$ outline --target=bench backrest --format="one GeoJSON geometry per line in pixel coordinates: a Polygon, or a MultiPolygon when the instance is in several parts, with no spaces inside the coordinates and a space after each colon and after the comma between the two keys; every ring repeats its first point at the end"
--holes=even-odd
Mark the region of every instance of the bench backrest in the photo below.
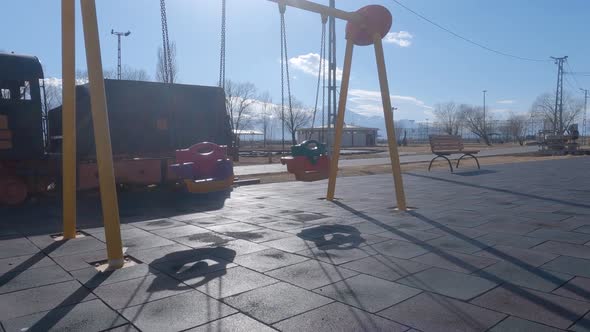
{"type": "Polygon", "coordinates": [[[434,153],[444,151],[462,151],[464,147],[463,142],[461,136],[447,135],[430,135],[430,141],[431,151],[434,153]]]}

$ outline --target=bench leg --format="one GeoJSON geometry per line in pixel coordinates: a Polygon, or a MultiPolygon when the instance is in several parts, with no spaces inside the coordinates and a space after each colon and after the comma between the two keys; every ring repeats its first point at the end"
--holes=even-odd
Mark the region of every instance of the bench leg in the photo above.
{"type": "Polygon", "coordinates": [[[429,172],[430,170],[432,165],[435,160],[439,158],[443,158],[448,162],[450,169],[451,172],[453,172],[453,168],[451,163],[449,159],[445,156],[441,155],[438,155],[432,159],[429,165],[428,170],[429,172]]]}
{"type": "Polygon", "coordinates": [[[458,159],[457,163],[456,168],[459,168],[460,161],[464,158],[462,157],[468,156],[472,157],[476,161],[478,169],[480,169],[480,165],[478,161],[477,157],[473,156],[475,155],[469,154],[465,154],[463,155],[458,159]]]}

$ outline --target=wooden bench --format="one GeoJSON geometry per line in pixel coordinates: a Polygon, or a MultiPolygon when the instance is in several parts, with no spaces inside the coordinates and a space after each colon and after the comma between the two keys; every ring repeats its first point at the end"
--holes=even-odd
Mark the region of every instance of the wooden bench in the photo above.
{"type": "Polygon", "coordinates": [[[453,172],[453,168],[451,162],[447,156],[454,154],[463,154],[457,161],[456,169],[457,167],[458,169],[460,161],[467,156],[472,157],[476,161],[478,169],[481,169],[477,157],[475,156],[480,150],[464,150],[464,145],[461,136],[443,135],[432,135],[430,138],[430,144],[432,153],[436,155],[430,162],[428,170],[430,171],[432,165],[435,160],[439,158],[444,158],[448,162],[451,172],[453,172]]]}

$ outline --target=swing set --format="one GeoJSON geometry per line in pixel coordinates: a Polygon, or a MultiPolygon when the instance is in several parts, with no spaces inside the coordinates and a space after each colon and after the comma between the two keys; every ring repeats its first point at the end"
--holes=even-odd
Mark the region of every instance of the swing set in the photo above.
{"type": "MultiPolygon", "coordinates": [[[[298,146],[294,146],[293,162],[299,157],[306,158],[309,163],[301,165],[291,164],[292,168],[313,170],[326,169],[325,165],[329,164],[327,175],[329,179],[326,199],[332,201],[334,198],[345,112],[354,46],[374,46],[386,128],[397,202],[397,209],[403,211],[407,210],[393,121],[393,117],[382,43],[382,39],[389,32],[392,22],[392,16],[384,6],[370,5],[351,13],[305,0],[267,0],[278,4],[281,12],[282,31],[284,31],[284,11],[288,6],[320,14],[323,22],[327,16],[346,20],[346,45],[333,148],[331,159],[326,159],[325,146],[317,142],[305,142],[298,146]]],[[[91,95],[91,111],[93,120],[100,188],[100,193],[106,239],[109,270],[123,267],[124,261],[120,229],[120,223],[112,155],[106,99],[95,0],[80,0],[81,5],[86,57],[91,95]]],[[[62,0],[62,69],[63,91],[63,177],[64,239],[76,238],[76,191],[75,168],[76,164],[75,115],[75,0],[62,0]]],[[[222,33],[222,56],[220,70],[220,86],[225,72],[223,61],[224,55],[224,33],[222,33]]],[[[325,173],[317,171],[316,177],[325,177],[325,173]]],[[[164,30],[165,48],[167,43],[167,34],[164,30]]],[[[281,49],[286,51],[286,43],[282,43],[281,49]]],[[[222,30],[225,30],[225,19],[222,20],[222,30]]],[[[222,0],[224,14],[226,0],[222,0]]],[[[285,51],[280,58],[287,59],[285,51]]]]}
{"type": "MultiPolygon", "coordinates": [[[[317,4],[312,2],[299,0],[268,0],[278,4],[281,17],[281,66],[284,63],[287,76],[288,95],[290,99],[288,64],[286,52],[286,36],[284,20],[285,7],[290,6],[322,14],[322,41],[319,72],[323,69],[323,61],[325,54],[325,24],[327,16],[332,16],[347,21],[346,30],[346,46],[340,96],[337,115],[332,159],[330,160],[325,151],[325,145],[316,141],[306,141],[291,148],[292,157],[282,157],[281,162],[287,165],[289,172],[295,174],[297,180],[304,181],[312,181],[329,178],[327,196],[328,201],[334,199],[337,172],[344,124],[344,120],[354,45],[361,46],[374,45],[376,59],[390,155],[396,193],[397,209],[404,211],[407,210],[393,120],[392,110],[383,49],[382,40],[389,31],[392,24],[392,15],[385,7],[377,5],[370,5],[353,12],[347,12],[317,4]]],[[[320,78],[318,75],[318,84],[313,118],[315,123],[320,78]]]]}

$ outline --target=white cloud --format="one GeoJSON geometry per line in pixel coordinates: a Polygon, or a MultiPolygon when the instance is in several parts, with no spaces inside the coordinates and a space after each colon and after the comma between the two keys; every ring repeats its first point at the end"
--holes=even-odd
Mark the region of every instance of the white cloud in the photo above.
{"type": "Polygon", "coordinates": [[[499,100],[495,103],[502,104],[513,104],[517,101],[513,100],[499,100]]]}
{"type": "MultiPolygon", "coordinates": [[[[383,116],[383,110],[381,98],[381,93],[377,91],[357,89],[351,89],[349,92],[349,98],[350,104],[348,108],[354,112],[366,116],[383,116]]],[[[422,120],[426,118],[432,117],[432,107],[425,104],[426,103],[413,96],[390,95],[392,103],[397,109],[395,115],[396,120],[401,119],[409,119],[422,120]]]]}
{"type": "MultiPolygon", "coordinates": [[[[314,77],[318,77],[320,64],[320,55],[316,53],[307,53],[309,54],[300,55],[289,59],[289,65],[293,68],[302,72],[309,75],[313,75],[314,77]]],[[[341,80],[342,74],[342,69],[337,67],[336,72],[337,80],[341,80]]],[[[328,66],[327,59],[325,59],[324,62],[326,73],[328,73],[328,66]]]]}
{"type": "Polygon", "coordinates": [[[411,39],[413,39],[413,35],[406,31],[400,31],[398,32],[391,32],[386,35],[383,40],[386,43],[395,44],[401,47],[409,47],[412,43],[411,39]]]}

